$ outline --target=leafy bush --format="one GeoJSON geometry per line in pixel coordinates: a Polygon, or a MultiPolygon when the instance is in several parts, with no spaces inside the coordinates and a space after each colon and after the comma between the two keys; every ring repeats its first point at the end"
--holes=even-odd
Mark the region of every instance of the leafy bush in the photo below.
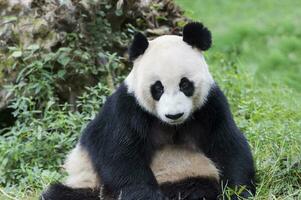
{"type": "Polygon", "coordinates": [[[90,53],[79,50],[73,50],[70,48],[60,48],[54,53],[44,53],[39,47],[34,45],[29,47],[20,54],[17,49],[11,48],[12,56],[18,57],[18,67],[22,67],[16,79],[16,84],[7,86],[8,91],[12,93],[15,97],[11,100],[10,107],[14,110],[13,114],[16,118],[15,126],[1,130],[0,158],[2,161],[0,165],[0,183],[7,185],[18,185],[24,188],[29,185],[35,188],[40,188],[46,184],[45,178],[48,180],[60,178],[59,172],[59,168],[63,158],[68,150],[73,146],[81,130],[88,120],[93,117],[103,103],[110,90],[107,83],[99,82],[97,85],[84,88],[84,92],[77,99],[73,105],[62,101],[57,92],[67,79],[71,77],[80,83],[73,84],[81,84],[85,85],[75,78],[76,76],[93,74],[98,75],[100,79],[102,76],[107,77],[107,72],[110,71],[115,73],[115,69],[120,65],[117,59],[116,55],[106,55],[110,60],[107,65],[106,72],[104,76],[101,70],[93,68],[93,65],[89,66],[90,53]],[[60,65],[60,69],[56,70],[57,65],[60,65]],[[35,53],[34,57],[31,56],[35,53]]]}
{"type": "Polygon", "coordinates": [[[14,125],[0,130],[0,185],[4,186],[6,191],[15,193],[19,189],[18,197],[25,191],[29,192],[45,187],[48,183],[62,178],[60,167],[66,154],[74,145],[81,131],[89,120],[94,117],[113,88],[121,81],[126,70],[124,59],[115,53],[111,53],[105,49],[116,48],[113,42],[122,41],[126,44],[133,31],[130,28],[123,32],[117,31],[113,32],[110,24],[104,16],[110,9],[110,3],[104,9],[96,12],[93,20],[85,24],[89,30],[88,35],[83,36],[80,31],[67,33],[59,45],[53,46],[50,50],[38,43],[20,46],[16,45],[8,48],[7,69],[16,74],[12,83],[4,87],[12,97],[9,103],[10,108],[15,119],[14,125]]]}

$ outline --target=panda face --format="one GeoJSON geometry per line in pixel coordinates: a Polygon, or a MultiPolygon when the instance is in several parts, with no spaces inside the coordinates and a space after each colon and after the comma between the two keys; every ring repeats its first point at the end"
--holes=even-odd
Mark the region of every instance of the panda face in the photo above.
{"type": "Polygon", "coordinates": [[[134,65],[132,70],[125,82],[128,87],[129,92],[134,94],[141,107],[156,116],[162,121],[171,125],[175,125],[180,124],[186,121],[196,109],[200,108],[204,103],[211,87],[214,82],[210,73],[209,73],[207,65],[201,51],[195,48],[183,41],[182,37],[178,36],[167,35],[162,36],[150,41],[148,46],[144,53],[134,60],[134,65]]]}
{"type": "Polygon", "coordinates": [[[160,118],[161,120],[170,124],[178,124],[184,122],[190,115],[193,109],[193,105],[192,98],[194,91],[194,86],[193,82],[189,80],[185,76],[178,81],[171,81],[168,85],[168,81],[164,86],[161,81],[157,80],[152,86],[151,84],[150,90],[152,97],[156,102],[156,113],[160,118]]]}

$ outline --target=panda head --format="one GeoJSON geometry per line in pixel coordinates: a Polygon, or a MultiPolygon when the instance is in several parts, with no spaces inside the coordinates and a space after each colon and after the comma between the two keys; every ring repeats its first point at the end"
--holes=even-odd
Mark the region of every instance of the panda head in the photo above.
{"type": "Polygon", "coordinates": [[[203,55],[203,51],[209,49],[211,45],[211,34],[209,30],[200,23],[188,23],[183,30],[183,36],[167,35],[159,37],[149,42],[144,35],[140,33],[136,34],[132,44],[129,49],[130,58],[134,63],[133,68],[125,82],[128,88],[129,92],[134,94],[139,104],[146,110],[154,115],[167,124],[174,125],[180,124],[186,121],[196,109],[200,108],[204,103],[211,87],[214,83],[203,55]]]}

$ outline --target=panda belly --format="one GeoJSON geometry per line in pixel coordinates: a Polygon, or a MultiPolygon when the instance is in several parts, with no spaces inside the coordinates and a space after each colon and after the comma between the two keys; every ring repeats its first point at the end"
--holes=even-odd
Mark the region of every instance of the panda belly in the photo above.
{"type": "Polygon", "coordinates": [[[211,160],[207,158],[204,154],[182,147],[172,146],[168,146],[156,152],[151,165],[151,168],[158,182],[163,193],[168,197],[173,200],[184,199],[190,200],[195,199],[216,199],[219,192],[219,173],[217,169],[211,160]]]}
{"type": "MultiPolygon", "coordinates": [[[[207,199],[216,199],[219,192],[219,173],[212,161],[203,154],[183,147],[173,146],[167,146],[157,151],[154,156],[151,164],[151,168],[157,181],[158,182],[163,193],[171,200],[175,200],[182,199],[180,200],[207,199]]],[[[101,181],[93,168],[92,163],[86,150],[78,144],[71,152],[68,156],[64,165],[64,168],[68,174],[65,184],[66,185],[72,188],[89,188],[94,189],[100,187],[101,181]]]]}

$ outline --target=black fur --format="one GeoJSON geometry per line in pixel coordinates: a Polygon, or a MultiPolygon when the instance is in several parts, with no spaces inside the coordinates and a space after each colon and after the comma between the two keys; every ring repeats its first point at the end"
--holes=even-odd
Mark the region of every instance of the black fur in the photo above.
{"type": "Polygon", "coordinates": [[[150,91],[154,100],[159,101],[161,97],[164,92],[164,87],[161,82],[162,81],[156,81],[152,86],[151,84],[150,91]]]}
{"type": "Polygon", "coordinates": [[[133,41],[129,48],[129,59],[132,61],[136,59],[138,57],[144,53],[147,48],[149,44],[147,39],[142,33],[138,32],[139,33],[135,34],[133,41]]]}
{"type": "MultiPolygon", "coordinates": [[[[237,186],[243,185],[254,194],[255,193],[254,180],[254,170],[252,156],[247,142],[244,136],[238,129],[233,120],[226,98],[217,86],[212,87],[210,94],[205,104],[198,110],[193,115],[189,120],[182,125],[176,127],[164,125],[155,117],[148,113],[139,106],[134,96],[128,93],[126,86],[122,84],[112,96],[108,98],[100,114],[88,125],[83,134],[80,141],[81,145],[86,148],[93,162],[94,167],[109,193],[118,194],[122,190],[122,199],[126,200],[143,199],[157,200],[165,198],[150,168],[151,159],[158,146],[163,144],[156,144],[156,138],[152,131],[155,124],[161,126],[166,126],[172,136],[165,140],[165,144],[184,144],[188,141],[194,141],[197,146],[216,164],[220,171],[222,182],[233,188],[237,186]]],[[[58,196],[62,193],[61,188],[54,188],[46,194],[50,196],[58,196]]],[[[188,183],[187,187],[190,188],[188,192],[193,190],[193,185],[200,186],[197,182],[188,183]]],[[[180,192],[186,194],[188,191],[175,191],[175,193],[180,192]]],[[[246,192],[242,195],[249,196],[246,192]]],[[[196,187],[196,192],[200,192],[196,187]]],[[[208,190],[208,195],[212,193],[208,190]]],[[[78,189],[73,192],[77,193],[78,189]]]]}
{"type": "Polygon", "coordinates": [[[154,150],[149,139],[149,132],[154,117],[143,111],[136,101],[135,97],[128,94],[125,85],[121,85],[117,91],[112,96],[108,98],[99,116],[90,123],[83,134],[80,141],[82,146],[86,147],[90,155],[96,170],[99,174],[103,184],[114,193],[118,193],[122,190],[123,199],[136,199],[139,197],[142,199],[160,199],[161,195],[158,184],[149,166],[151,161],[151,157],[154,150]]]}
{"type": "MultiPolygon", "coordinates": [[[[252,155],[247,141],[243,134],[238,129],[234,121],[226,98],[221,90],[216,86],[211,89],[210,94],[206,103],[203,107],[194,114],[194,120],[200,122],[202,132],[201,136],[198,140],[199,144],[203,151],[218,167],[221,173],[222,183],[233,188],[237,186],[244,186],[253,194],[255,194],[255,172],[252,155]]],[[[240,196],[245,197],[251,196],[249,192],[244,191],[240,196]]],[[[236,200],[236,197],[232,198],[236,200]]]]}
{"type": "Polygon", "coordinates": [[[183,33],[183,41],[187,43],[192,46],[204,51],[208,50],[211,46],[212,42],[211,33],[203,24],[196,22],[191,22],[193,23],[188,23],[188,24],[184,26],[183,33]]]}
{"type": "Polygon", "coordinates": [[[181,91],[188,97],[192,96],[194,92],[195,88],[194,87],[194,83],[189,80],[187,79],[189,78],[183,77],[180,82],[179,86],[180,90],[181,91]]]}
{"type": "Polygon", "coordinates": [[[207,200],[215,200],[219,194],[220,192],[219,184],[217,180],[216,179],[201,177],[195,177],[191,178],[188,178],[182,181],[181,181],[174,183],[163,183],[160,187],[164,195],[168,197],[171,200],[203,200],[204,198],[207,200]]]}
{"type": "Polygon", "coordinates": [[[100,200],[99,195],[100,197],[100,190],[98,189],[93,190],[91,189],[74,189],[59,183],[55,183],[48,187],[48,189],[41,195],[40,200],[100,200]]]}

